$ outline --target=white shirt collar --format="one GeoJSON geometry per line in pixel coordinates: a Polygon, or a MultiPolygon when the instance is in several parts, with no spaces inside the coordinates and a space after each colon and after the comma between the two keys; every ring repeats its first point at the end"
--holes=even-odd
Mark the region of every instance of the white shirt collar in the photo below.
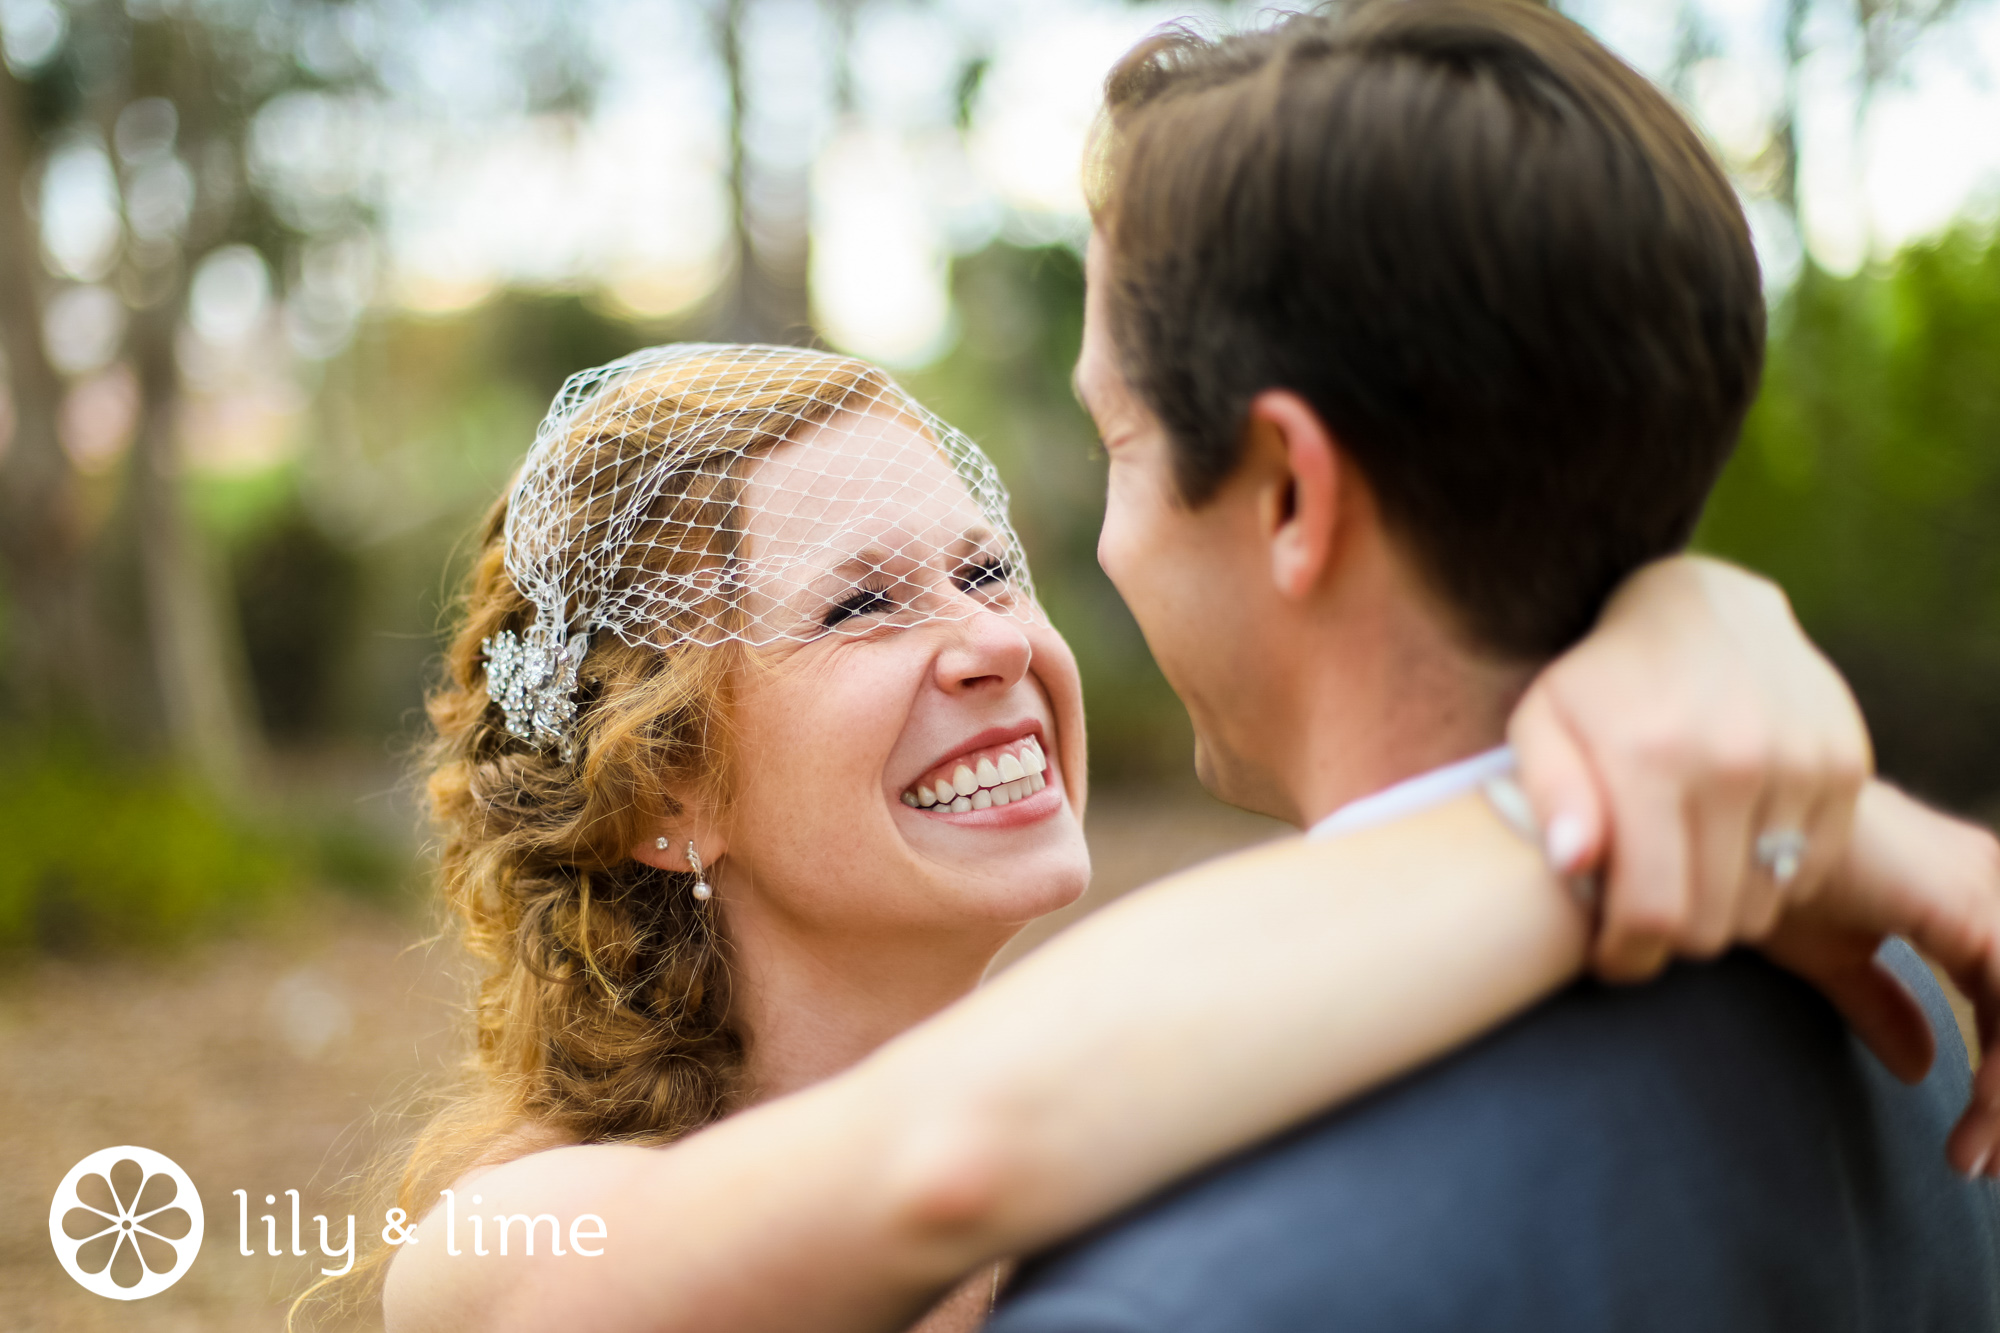
{"type": "Polygon", "coordinates": [[[1443,803],[1498,776],[1513,772],[1517,761],[1511,746],[1504,745],[1485,752],[1423,773],[1342,806],[1313,825],[1305,835],[1312,840],[1329,839],[1379,825],[1443,803]]]}

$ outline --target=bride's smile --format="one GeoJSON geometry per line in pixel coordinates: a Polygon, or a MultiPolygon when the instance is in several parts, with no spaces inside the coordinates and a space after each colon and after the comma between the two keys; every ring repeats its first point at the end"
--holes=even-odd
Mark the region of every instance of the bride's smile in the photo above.
{"type": "Polygon", "coordinates": [[[904,805],[936,815],[962,814],[1019,804],[1009,818],[967,822],[985,826],[1012,826],[1044,817],[1060,807],[1060,798],[1034,803],[1030,814],[1030,799],[1048,788],[1048,776],[1058,776],[1048,765],[1035,723],[1023,723],[978,735],[901,794],[904,805]]]}

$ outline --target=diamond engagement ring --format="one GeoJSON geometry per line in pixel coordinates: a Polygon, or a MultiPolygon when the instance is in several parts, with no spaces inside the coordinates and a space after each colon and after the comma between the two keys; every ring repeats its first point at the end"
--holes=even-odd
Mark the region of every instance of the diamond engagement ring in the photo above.
{"type": "Polygon", "coordinates": [[[1755,861],[1781,888],[1787,886],[1799,873],[1807,848],[1807,839],[1803,833],[1795,830],[1765,832],[1757,838],[1754,851],[1755,861]]]}

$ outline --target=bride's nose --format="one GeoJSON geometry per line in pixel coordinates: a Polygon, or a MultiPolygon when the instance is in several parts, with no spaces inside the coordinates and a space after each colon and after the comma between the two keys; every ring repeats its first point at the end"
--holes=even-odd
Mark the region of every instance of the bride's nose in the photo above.
{"type": "Polygon", "coordinates": [[[951,627],[951,639],[936,659],[937,684],[947,693],[967,693],[986,689],[1005,690],[1018,683],[1027,672],[1032,660],[1032,646],[1021,625],[1010,617],[982,608],[951,627]]]}

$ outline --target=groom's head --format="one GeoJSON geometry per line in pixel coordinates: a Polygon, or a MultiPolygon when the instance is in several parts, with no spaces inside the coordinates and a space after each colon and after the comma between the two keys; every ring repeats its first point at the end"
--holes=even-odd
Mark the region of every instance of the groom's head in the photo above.
{"type": "Polygon", "coordinates": [[[1745,218],[1723,173],[1668,100],[1576,26],[1542,8],[1506,0],[1383,0],[1212,43],[1179,32],[1144,43],[1112,73],[1093,179],[1096,219],[1080,389],[1111,446],[1113,482],[1100,554],[1195,717],[1209,779],[1245,804],[1286,806],[1263,788],[1286,781],[1261,751],[1281,747],[1287,690],[1310,687],[1328,655],[1353,657],[1360,694],[1378,686],[1517,679],[1581,635],[1624,575],[1685,543],[1753,394],[1761,362],[1764,305],[1745,218]],[[1384,650],[1412,660],[1359,665],[1384,650]]]}

